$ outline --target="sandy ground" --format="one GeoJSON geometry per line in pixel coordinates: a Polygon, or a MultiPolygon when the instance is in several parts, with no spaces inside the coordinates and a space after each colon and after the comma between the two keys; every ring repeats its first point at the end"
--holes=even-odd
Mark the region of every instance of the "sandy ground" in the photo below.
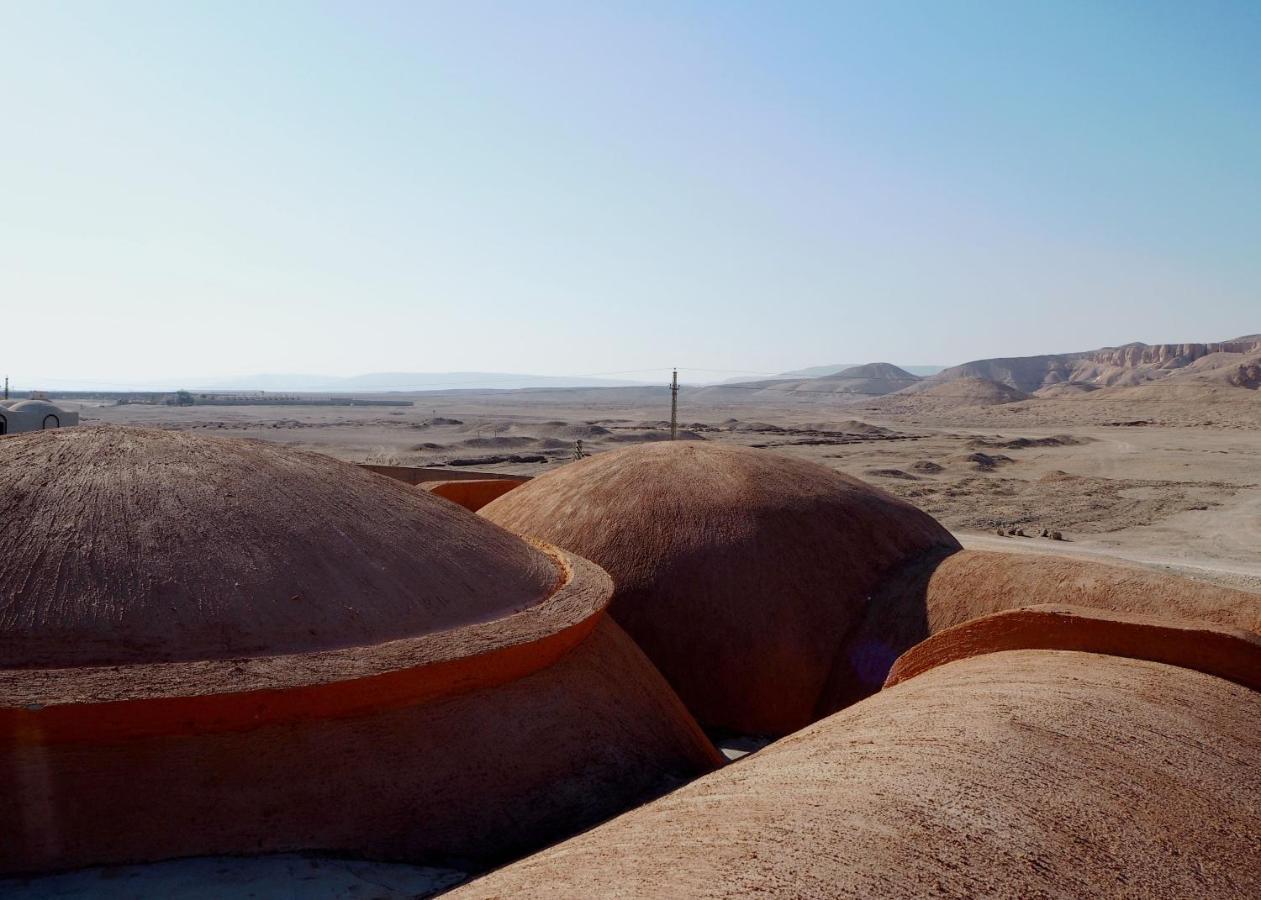
{"type": "MultiPolygon", "coordinates": [[[[1175,570],[1239,587],[1261,589],[1261,429],[1211,425],[1047,423],[1044,408],[1026,422],[1015,411],[994,422],[991,410],[960,409],[952,423],[939,409],[930,417],[828,404],[711,404],[687,401],[686,391],[680,400],[681,437],[743,444],[808,458],[876,484],[923,507],[973,546],[1106,557],[1175,570]],[[997,536],[998,529],[1023,529],[1028,538],[997,536]],[[1037,537],[1045,530],[1062,532],[1064,542],[1037,537]]],[[[138,424],[259,438],[319,451],[345,460],[536,474],[570,461],[580,440],[587,454],[667,437],[668,397],[611,391],[416,394],[413,408],[82,406],[83,420],[138,424]]],[[[1127,409],[1117,409],[1116,421],[1146,421],[1127,409]]]]}

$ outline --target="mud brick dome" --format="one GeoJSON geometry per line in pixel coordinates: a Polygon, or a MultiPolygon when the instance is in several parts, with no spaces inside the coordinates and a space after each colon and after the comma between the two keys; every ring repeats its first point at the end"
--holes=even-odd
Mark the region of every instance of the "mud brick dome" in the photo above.
{"type": "Polygon", "coordinates": [[[948,557],[932,572],[925,593],[930,629],[933,633],[977,617],[1011,608],[1047,603],[1071,604],[1115,611],[1209,622],[1261,633],[1261,601],[1256,594],[1168,574],[1119,565],[1055,556],[966,550],[948,557]]]}
{"type": "Polygon", "coordinates": [[[921,558],[959,549],[951,535],[928,515],[874,487],[818,465],[772,453],[693,442],[662,442],[597,455],[534,479],[483,507],[479,514],[507,528],[565,548],[600,564],[615,580],[612,615],[653,660],[698,719],[706,725],[749,733],[786,734],[832,711],[831,697],[869,694],[878,689],[897,653],[882,654],[846,642],[867,615],[870,596],[890,574],[921,558]]]}
{"type": "Polygon", "coordinates": [[[892,686],[756,754],[585,834],[487,876],[453,893],[453,898],[588,898],[782,896],[800,898],[872,897],[1257,897],[1261,890],[1261,694],[1242,683],[1261,684],[1261,640],[1241,630],[1063,606],[1001,613],[938,634],[899,660],[892,686]]]}
{"type": "Polygon", "coordinates": [[[8,665],[54,666],[226,658],[264,653],[311,651],[366,644],[492,619],[532,605],[550,592],[556,581],[555,565],[540,551],[477,518],[327,457],[249,440],[211,440],[178,432],[104,427],[13,437],[0,446],[0,597],[0,659],[8,665]]]}
{"type": "Polygon", "coordinates": [[[719,765],[722,759],[645,656],[605,614],[612,582],[596,565],[542,543],[526,541],[446,501],[333,459],[262,443],[129,428],[84,428],[19,436],[0,442],[0,717],[0,871],[23,872],[196,855],[320,849],[390,859],[453,859],[491,865],[559,839],[719,765]]]}

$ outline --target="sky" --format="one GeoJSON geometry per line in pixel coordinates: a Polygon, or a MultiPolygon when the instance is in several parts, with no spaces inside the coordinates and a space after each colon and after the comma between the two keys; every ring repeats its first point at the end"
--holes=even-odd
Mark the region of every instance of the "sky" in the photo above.
{"type": "Polygon", "coordinates": [[[140,379],[169,375],[227,376],[264,372],[488,371],[627,376],[666,368],[761,374],[832,362],[938,364],[1121,344],[1220,340],[1261,330],[1261,4],[1204,2],[650,2],[169,2],[0,0],[0,368],[16,378],[140,379]]]}

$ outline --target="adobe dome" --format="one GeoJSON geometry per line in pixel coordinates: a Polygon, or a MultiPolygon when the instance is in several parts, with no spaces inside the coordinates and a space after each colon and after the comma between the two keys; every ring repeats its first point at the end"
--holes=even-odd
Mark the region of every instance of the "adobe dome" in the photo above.
{"type": "Polygon", "coordinates": [[[14,410],[33,414],[42,413],[55,414],[63,412],[60,408],[45,400],[28,399],[17,401],[9,407],[14,410]]]}
{"type": "Polygon", "coordinates": [[[1116,611],[1211,622],[1261,633],[1261,595],[1140,568],[1058,556],[966,550],[946,558],[935,568],[927,585],[926,602],[929,629],[933,633],[983,615],[1007,609],[1043,603],[1070,604],[1116,611]]]}
{"type": "Polygon", "coordinates": [[[747,733],[788,733],[827,713],[838,682],[858,695],[876,691],[897,654],[854,658],[845,642],[867,613],[868,597],[889,573],[927,554],[957,550],[956,541],[928,515],[880,490],[816,464],[763,451],[694,442],[661,442],[600,454],[540,476],[483,507],[479,514],[516,532],[542,539],[595,561],[612,575],[616,588],[611,614],[648,654],[701,723],[747,733]]]}
{"type": "Polygon", "coordinates": [[[324,456],[251,440],[202,438],[181,432],[112,427],[94,427],[17,436],[0,443],[0,505],[6,554],[0,560],[0,595],[17,600],[0,608],[0,658],[5,666],[58,666],[202,659],[317,650],[374,643],[491,619],[529,606],[549,594],[557,578],[551,560],[519,539],[424,493],[324,456]]]}
{"type": "Polygon", "coordinates": [[[1207,622],[1261,633],[1261,595],[1135,567],[1052,555],[965,550],[940,558],[926,558],[901,570],[882,584],[873,600],[872,611],[853,639],[861,645],[885,648],[898,655],[938,632],[991,613],[1039,604],[1068,604],[1101,610],[1207,622]]]}
{"type": "Polygon", "coordinates": [[[917,898],[931,893],[959,897],[1256,897],[1261,889],[1261,694],[1217,676],[1163,663],[1076,650],[1007,650],[947,661],[640,809],[458,889],[452,898],[720,897],[751,896],[917,898]]]}
{"type": "Polygon", "coordinates": [[[0,820],[13,825],[0,843],[0,872],[33,871],[199,855],[298,850],[346,852],[379,858],[494,864],[562,838],[722,763],[720,757],[659,674],[605,613],[613,588],[606,572],[575,555],[513,535],[452,504],[346,463],[269,444],[124,427],[23,435],[0,443],[0,534],[8,551],[0,563],[0,755],[0,820]]]}

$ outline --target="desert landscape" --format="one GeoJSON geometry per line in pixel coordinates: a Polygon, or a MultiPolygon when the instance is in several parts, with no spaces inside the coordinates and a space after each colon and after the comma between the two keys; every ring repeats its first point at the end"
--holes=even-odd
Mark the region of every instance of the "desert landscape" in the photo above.
{"type": "Polygon", "coordinates": [[[0,898],[7,900],[923,900],[1259,900],[1261,884],[1261,6],[1255,3],[753,2],[305,2],[0,2],[0,538],[0,898]]]}
{"type": "Polygon", "coordinates": [[[1252,720],[1261,683],[1261,494],[1256,387],[1199,375],[1253,366],[1261,344],[1130,349],[1097,377],[1122,383],[1064,398],[1016,389],[1013,374],[1052,359],[980,361],[923,378],[882,363],[807,378],[680,387],[674,423],[668,387],[594,387],[326,395],[55,396],[38,402],[78,423],[2,439],[0,474],[8,551],[0,577],[12,599],[0,614],[0,748],[6,759],[5,821],[21,823],[0,860],[0,888],[15,897],[284,896],[300,883],[315,896],[727,896],[752,892],[824,898],[841,890],[911,898],[928,882],[962,895],[1006,895],[1016,884],[1068,897],[1138,882],[1152,895],[1248,896],[1258,874],[1240,842],[1255,824],[1252,720]],[[1127,849],[1042,853],[1047,833],[1089,834],[1109,812],[1094,801],[1060,802],[1083,772],[1136,813],[1113,829],[1127,849]],[[1201,868],[1168,870],[1152,840],[1176,830],[1201,868]],[[323,776],[311,786],[282,776],[294,746],[323,776]],[[1195,772],[1162,764],[1186,741],[1208,742],[1195,772]],[[1136,734],[1160,735],[1125,772],[1113,755],[1136,734]],[[1031,760],[1050,758],[1049,781],[1015,790],[1031,760]],[[922,771],[923,739],[948,761],[941,771],[922,771]],[[1176,400],[1127,394],[1163,378],[1176,400]],[[353,794],[355,808],[331,819],[320,810],[353,794]],[[1184,825],[1212,814],[1220,825],[1209,837],[1184,825]],[[1146,373],[1149,359],[1193,377],[1146,373]],[[923,831],[894,828],[910,811],[923,831]],[[977,795],[987,813],[951,798],[977,795]],[[817,852],[844,834],[848,849],[817,852]],[[187,828],[150,828],[190,816],[187,828]]]}
{"type": "MultiPolygon", "coordinates": [[[[1105,557],[1261,591],[1261,395],[1261,338],[1253,336],[1215,344],[1137,345],[1080,353],[971,362],[923,379],[888,364],[864,365],[821,377],[681,388],[678,437],[771,450],[808,459],[871,482],[935,515],[968,546],[1105,557]]],[[[90,422],[138,425],[261,439],[317,451],[351,462],[535,475],[572,461],[579,441],[586,455],[668,438],[669,389],[664,386],[363,394],[366,398],[408,400],[415,405],[393,408],[117,404],[113,401],[59,400],[90,422]]]]}

